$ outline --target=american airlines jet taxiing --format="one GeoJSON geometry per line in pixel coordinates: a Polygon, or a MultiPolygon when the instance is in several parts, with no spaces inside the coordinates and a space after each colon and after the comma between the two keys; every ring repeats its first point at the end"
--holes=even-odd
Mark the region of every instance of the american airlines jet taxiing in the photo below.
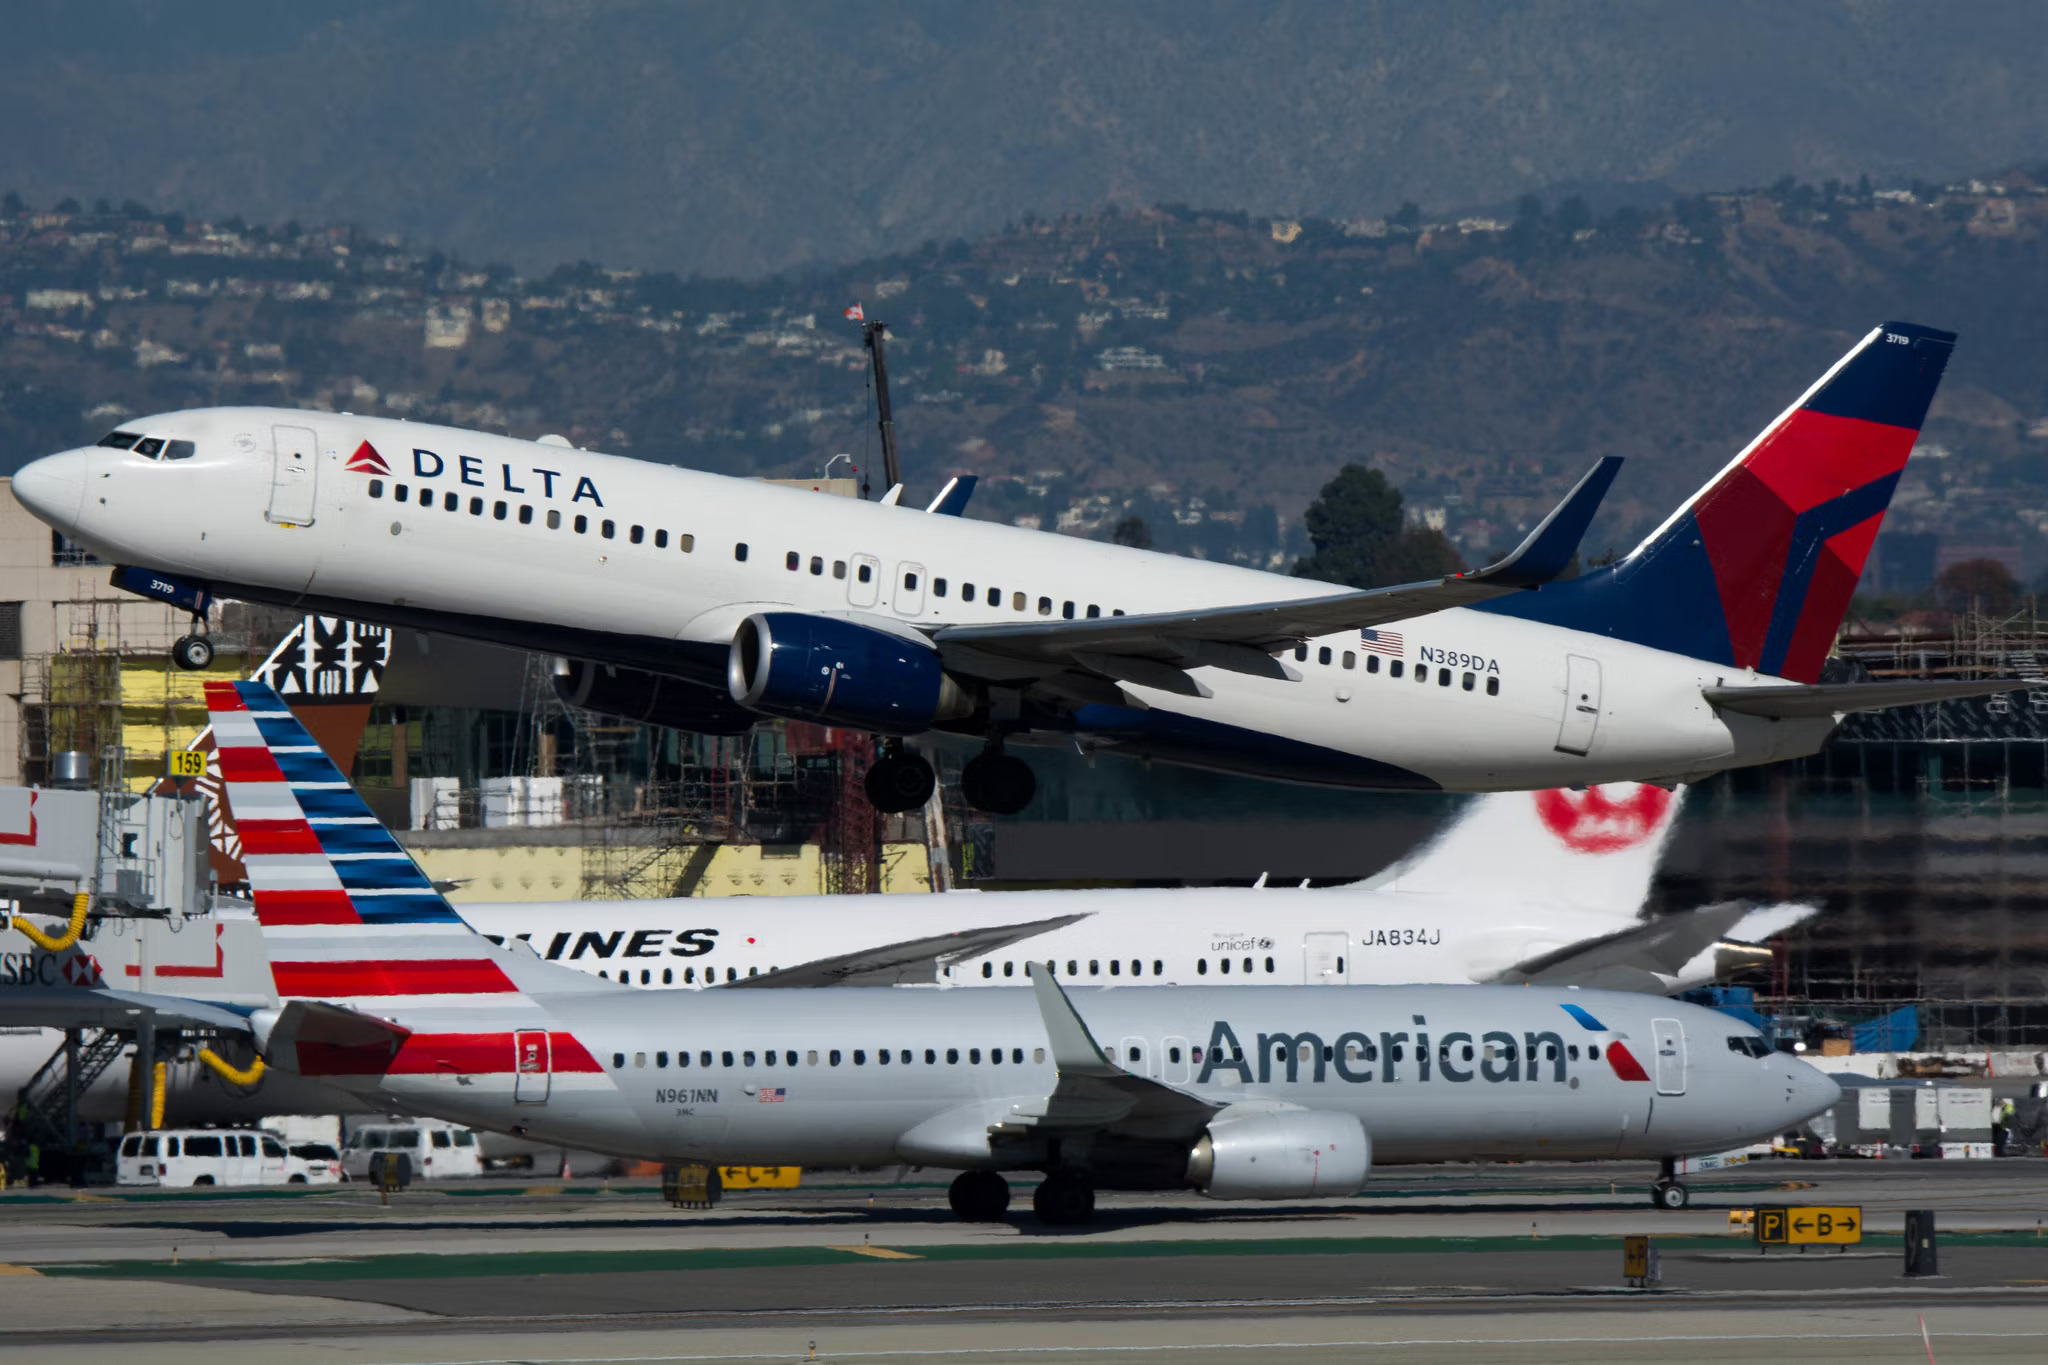
{"type": "MultiPolygon", "coordinates": [[[[1374,1163],[1480,1158],[1666,1158],[1728,1148],[1793,1126],[1835,1101],[1837,1085],[1726,1016],[1652,996],[1534,986],[1093,990],[1071,997],[1034,965],[1032,991],[624,991],[483,937],[466,927],[266,684],[207,684],[220,761],[280,1004],[251,1012],[246,1027],[269,1064],[324,1080],[368,1101],[563,1145],[647,1159],[830,1165],[900,1161],[961,1168],[951,1200],[965,1218],[1000,1217],[1010,1200],[1004,1171],[1044,1171],[1033,1206],[1050,1223],[1086,1221],[1098,1188],[1195,1189],[1219,1198],[1309,1198],[1357,1191],[1374,1163]]],[[[1687,1202],[1668,1168],[1653,1197],[1668,1208],[1687,1202]]]]}
{"type": "Polygon", "coordinates": [[[667,987],[928,984],[969,987],[1027,985],[1024,962],[1035,961],[1063,980],[1094,985],[1375,985],[1420,983],[1577,985],[1675,994],[1771,959],[1761,942],[1817,913],[1815,905],[1719,905],[1646,919],[1641,914],[1684,795],[1655,787],[1619,784],[1578,792],[1496,793],[1473,798],[1430,843],[1364,883],[1326,888],[1093,889],[892,898],[880,914],[869,897],[717,898],[458,905],[464,922],[496,941],[524,944],[542,958],[633,986],[667,987]]]}
{"type": "Polygon", "coordinates": [[[770,715],[876,732],[887,739],[868,791],[882,810],[911,810],[929,797],[933,770],[901,740],[934,729],[983,736],[988,746],[962,773],[963,795],[980,808],[1013,812],[1029,802],[1036,780],[1004,742],[1034,737],[1273,778],[1360,788],[1518,790],[1630,780],[1668,782],[1817,751],[1843,713],[2002,689],[1998,682],[1820,683],[1823,663],[1953,346],[1953,333],[1889,322],[1871,331],[1712,480],[1619,563],[1561,580],[1618,461],[1602,461],[1513,554],[1486,569],[1433,582],[1366,591],[575,450],[556,437],[534,441],[348,414],[247,408],[196,410],[136,419],[92,446],[33,461],[14,478],[14,495],[40,518],[115,564],[117,584],[191,609],[200,629],[176,650],[192,666],[211,656],[203,625],[212,598],[233,597],[469,636],[562,656],[557,685],[578,704],[699,732],[730,732],[770,715]]]}

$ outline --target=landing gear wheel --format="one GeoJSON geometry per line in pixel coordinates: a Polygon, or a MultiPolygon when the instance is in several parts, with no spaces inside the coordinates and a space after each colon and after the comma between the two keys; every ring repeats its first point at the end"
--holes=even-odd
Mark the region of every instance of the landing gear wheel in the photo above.
{"type": "Polygon", "coordinates": [[[1033,1193],[1033,1211],[1043,1223],[1053,1226],[1078,1226],[1091,1220],[1094,1212],[1095,1194],[1091,1185],[1081,1178],[1069,1175],[1055,1174],[1048,1176],[1033,1193]]]}
{"type": "Polygon", "coordinates": [[[1665,1210],[1683,1210],[1689,1206],[1689,1192],[1686,1186],[1675,1181],[1660,1181],[1652,1186],[1652,1203],[1654,1207],[1665,1210]]]}
{"type": "Polygon", "coordinates": [[[1036,794],[1035,773],[1025,761],[993,749],[985,751],[969,762],[963,769],[960,784],[962,796],[971,807],[994,814],[1015,814],[1027,808],[1036,794]]]}
{"type": "Polygon", "coordinates": [[[995,1171],[969,1171],[961,1174],[952,1182],[948,1196],[951,1207],[958,1217],[968,1222],[994,1222],[1003,1220],[1011,1200],[1011,1192],[1007,1180],[995,1171]]]}
{"type": "Polygon", "coordinates": [[[878,811],[889,814],[908,812],[922,807],[929,799],[935,787],[936,776],[929,763],[917,754],[907,753],[886,754],[877,759],[865,775],[863,785],[869,801],[878,811]]]}
{"type": "Polygon", "coordinates": [[[202,635],[187,635],[174,642],[171,651],[173,661],[179,669],[187,671],[199,671],[210,667],[216,653],[209,639],[202,635]]]}

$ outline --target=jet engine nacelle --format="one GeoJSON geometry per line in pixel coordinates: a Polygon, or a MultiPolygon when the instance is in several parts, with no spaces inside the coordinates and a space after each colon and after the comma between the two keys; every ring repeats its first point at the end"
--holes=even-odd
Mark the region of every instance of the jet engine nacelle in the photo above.
{"type": "Polygon", "coordinates": [[[1191,1151],[1186,1172],[1188,1182],[1205,1194],[1220,1199],[1272,1199],[1353,1194],[1365,1184],[1370,1168],[1370,1139],[1358,1117],[1329,1111],[1293,1110],[1221,1118],[1204,1133],[1191,1151]]]}
{"type": "Polygon", "coordinates": [[[723,692],[665,675],[565,658],[558,663],[552,682],[559,698],[567,705],[633,721],[653,724],[691,733],[715,735],[743,734],[760,720],[760,715],[735,704],[723,692]]]}
{"type": "Polygon", "coordinates": [[[840,619],[789,612],[769,612],[749,616],[737,631],[728,657],[728,689],[739,704],[767,715],[887,734],[916,735],[937,721],[971,714],[972,700],[945,674],[935,650],[922,640],[840,619]]]}

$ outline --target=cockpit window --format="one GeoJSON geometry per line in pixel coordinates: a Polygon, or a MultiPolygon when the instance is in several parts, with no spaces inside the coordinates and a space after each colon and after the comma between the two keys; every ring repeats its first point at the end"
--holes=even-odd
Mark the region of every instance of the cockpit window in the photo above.
{"type": "Polygon", "coordinates": [[[1767,1040],[1757,1036],[1731,1036],[1726,1040],[1730,1050],[1757,1059],[1767,1058],[1772,1050],[1767,1040]]]}
{"type": "Polygon", "coordinates": [[[137,433],[127,432],[117,430],[106,435],[97,442],[97,446],[124,450],[132,448],[141,437],[137,433]]]}
{"type": "Polygon", "coordinates": [[[134,447],[135,452],[151,458],[157,457],[163,446],[164,442],[162,438],[146,437],[139,440],[134,447]]]}
{"type": "Polygon", "coordinates": [[[172,439],[166,444],[162,458],[166,460],[177,460],[193,458],[196,453],[196,445],[193,441],[172,439]]]}

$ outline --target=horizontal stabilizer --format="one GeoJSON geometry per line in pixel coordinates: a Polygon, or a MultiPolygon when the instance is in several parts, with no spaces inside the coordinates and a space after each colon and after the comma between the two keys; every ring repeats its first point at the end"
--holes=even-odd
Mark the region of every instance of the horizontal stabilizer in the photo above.
{"type": "Polygon", "coordinates": [[[1599,984],[1602,988],[1662,991],[1663,985],[1657,975],[1674,976],[1692,959],[1719,942],[1752,913],[1753,907],[1739,903],[1704,907],[1687,913],[1659,917],[1617,932],[1575,943],[1520,963],[1490,978],[1491,983],[1562,986],[1599,984]]]}
{"type": "Polygon", "coordinates": [[[411,1030],[377,1017],[326,1002],[299,999],[286,1002],[278,1011],[259,1011],[250,1019],[259,1051],[270,1065],[286,1072],[309,1075],[332,1074],[338,1070],[375,1073],[382,1071],[411,1035],[411,1030]],[[344,1067],[335,1065],[344,1059],[354,1064],[344,1067]]]}
{"type": "Polygon", "coordinates": [[[964,958],[985,955],[1031,937],[1071,925],[1089,917],[1085,912],[1010,925],[988,927],[938,935],[864,949],[737,980],[718,988],[800,988],[830,986],[882,986],[937,983],[941,969],[964,958]]]}
{"type": "Polygon", "coordinates": [[[1743,688],[1720,686],[1702,689],[1706,700],[1719,709],[1774,719],[1815,718],[1844,713],[1879,710],[2023,690],[2031,686],[2026,680],[2009,678],[1972,680],[1900,680],[1743,688]]]}

